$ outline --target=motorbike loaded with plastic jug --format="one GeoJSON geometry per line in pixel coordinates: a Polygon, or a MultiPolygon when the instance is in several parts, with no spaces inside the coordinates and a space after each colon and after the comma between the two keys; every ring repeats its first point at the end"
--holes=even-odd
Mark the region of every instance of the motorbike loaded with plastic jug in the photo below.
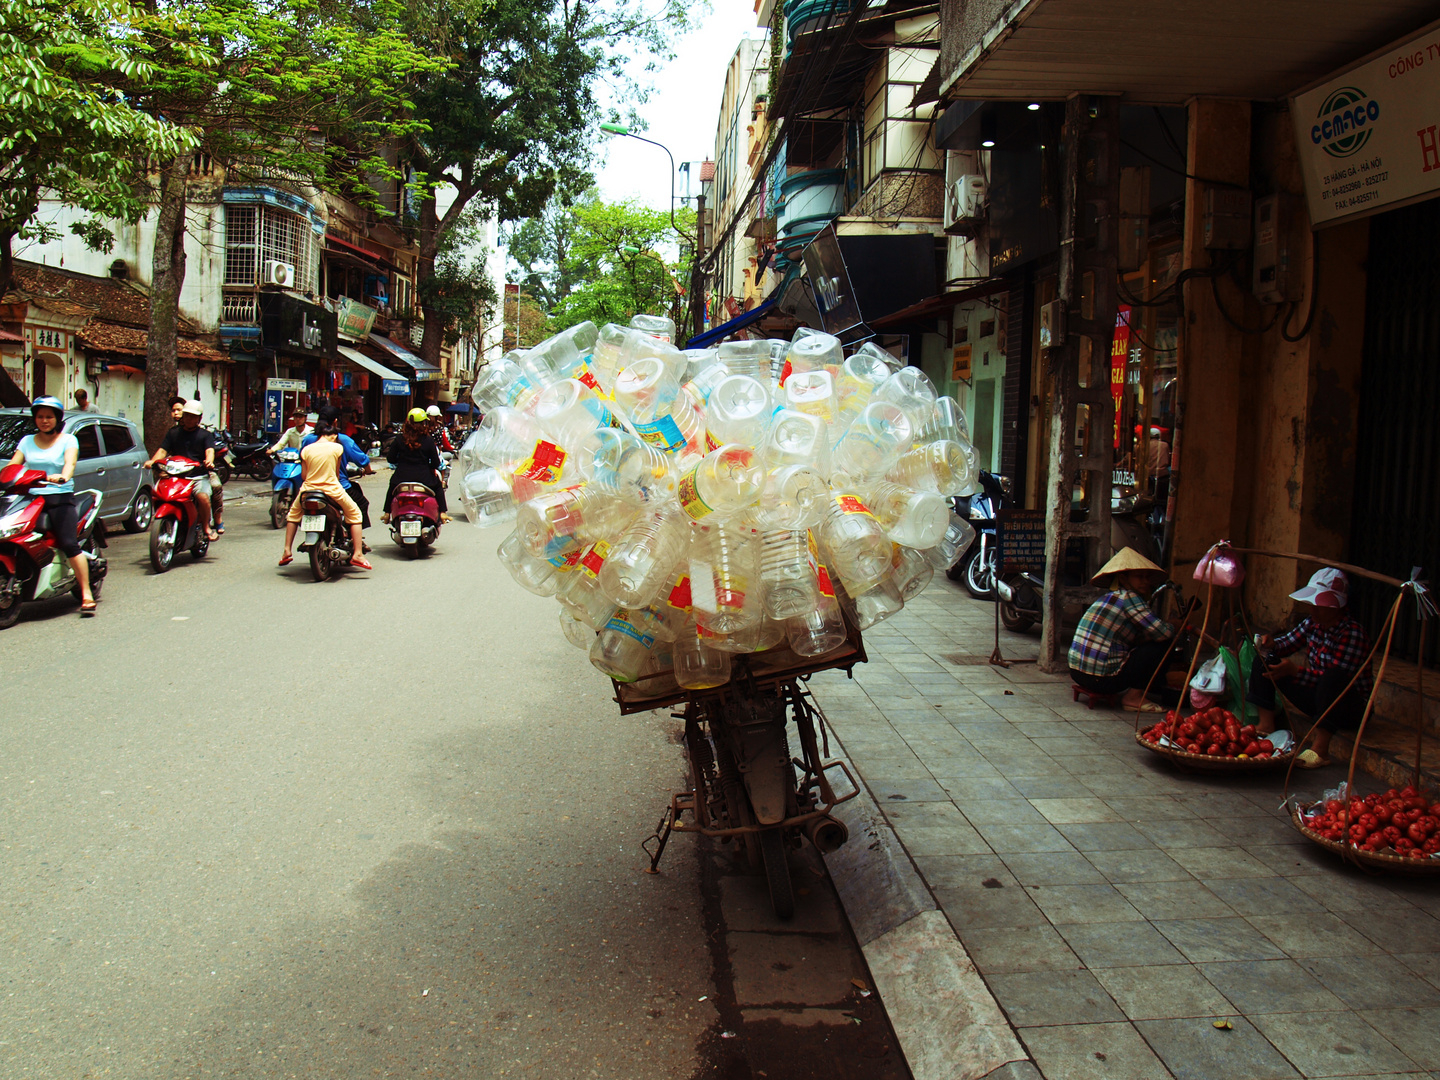
{"type": "Polygon", "coordinates": [[[827,853],[847,841],[847,828],[834,809],[859,792],[843,762],[830,755],[824,715],[806,685],[817,670],[848,670],[865,659],[861,632],[897,612],[969,548],[975,532],[946,502],[975,488],[975,456],[957,404],[938,397],[927,376],[868,343],[847,357],[837,337],[803,330],[793,342],[739,341],[683,352],[670,344],[675,327],[661,316],[637,316],[629,327],[582,323],[523,353],[512,353],[486,367],[470,395],[485,417],[459,453],[460,503],[472,524],[511,528],[497,554],[521,588],[559,600],[561,631],[612,683],[622,714],[672,707],[683,722],[689,785],[673,795],[647,846],[653,872],[673,832],[698,832],[729,846],[765,875],[775,913],[789,918],[796,904],[786,854],[804,841],[827,853]]]}
{"type": "MultiPolygon", "coordinates": [[[[19,618],[23,602],[43,600],[71,591],[78,602],[81,598],[81,590],[69,561],[58,548],[43,496],[31,493],[34,487],[48,483],[45,472],[16,465],[0,469],[0,629],[11,627],[19,618]]],[[[105,528],[98,515],[104,494],[89,488],[75,493],[78,538],[82,553],[89,561],[89,575],[92,594],[98,597],[109,565],[100,552],[106,545],[105,528]]]]}
{"type": "Polygon", "coordinates": [[[154,489],[154,513],[149,532],[149,553],[152,566],[157,574],[168,572],[177,551],[188,550],[196,560],[204,558],[208,551],[207,522],[202,520],[200,506],[195,497],[195,488],[198,481],[205,478],[209,471],[203,463],[172,455],[154,466],[159,478],[154,489]]]}

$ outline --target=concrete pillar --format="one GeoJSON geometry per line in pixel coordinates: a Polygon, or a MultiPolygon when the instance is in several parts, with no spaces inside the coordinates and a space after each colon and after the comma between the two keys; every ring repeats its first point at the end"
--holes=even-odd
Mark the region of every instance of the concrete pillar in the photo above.
{"type": "MultiPolygon", "coordinates": [[[[1216,539],[1234,539],[1243,532],[1244,515],[1236,513],[1235,496],[1238,470],[1249,467],[1240,458],[1242,402],[1247,390],[1243,369],[1244,334],[1228,323],[1217,308],[1209,278],[1192,278],[1185,287],[1185,321],[1182,327],[1180,429],[1172,449],[1176,507],[1171,551],[1175,564],[1194,563],[1216,539]]],[[[1245,101],[1194,98],[1189,105],[1188,172],[1211,181],[1249,185],[1251,105],[1245,101]]],[[[1190,178],[1186,185],[1186,220],[1183,252],[1185,270],[1210,268],[1212,254],[1205,249],[1203,230],[1207,183],[1190,178]]],[[[1237,310],[1232,283],[1225,298],[1232,317],[1245,315],[1244,309],[1237,310]]]]}

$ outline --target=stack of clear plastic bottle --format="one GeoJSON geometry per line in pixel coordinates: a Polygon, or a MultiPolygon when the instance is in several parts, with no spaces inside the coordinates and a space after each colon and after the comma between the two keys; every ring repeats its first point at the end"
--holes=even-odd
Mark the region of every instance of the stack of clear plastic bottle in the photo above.
{"type": "Polygon", "coordinates": [[[951,510],[951,498],[976,491],[976,459],[964,415],[953,398],[939,397],[928,376],[869,343],[847,357],[837,337],[801,328],[792,341],[748,340],[683,351],[673,345],[674,324],[662,317],[638,315],[629,326],[580,324],[527,350],[512,352],[483,370],[471,393],[485,420],[460,450],[460,499],[471,523],[508,531],[497,552],[518,585],[559,600],[562,631],[602,672],[647,694],[714,687],[730,681],[732,656],[785,646],[802,658],[822,657],[846,644],[848,617],[861,631],[889,617],[959,559],[974,537],[970,525],[951,510]]]}

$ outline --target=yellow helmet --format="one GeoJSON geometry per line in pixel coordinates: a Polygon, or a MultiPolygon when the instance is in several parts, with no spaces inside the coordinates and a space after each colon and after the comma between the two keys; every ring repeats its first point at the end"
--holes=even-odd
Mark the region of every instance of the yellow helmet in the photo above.
{"type": "Polygon", "coordinates": [[[407,419],[416,423],[425,423],[427,420],[427,415],[425,410],[417,407],[411,409],[407,415],[407,419]]]}

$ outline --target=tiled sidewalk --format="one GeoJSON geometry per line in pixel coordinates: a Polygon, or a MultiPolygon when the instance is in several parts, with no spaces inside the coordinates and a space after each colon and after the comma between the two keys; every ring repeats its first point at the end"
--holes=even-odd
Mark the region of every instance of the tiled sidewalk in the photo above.
{"type": "MultiPolygon", "coordinates": [[[[1178,773],[1134,744],[1131,717],[1072,703],[1068,679],[1041,674],[1032,663],[1001,670],[985,663],[993,644],[993,610],[942,578],[897,616],[864,635],[871,663],[857,668],[854,682],[827,673],[812,684],[850,758],[1040,1070],[1051,1080],[1162,1078],[1233,1080],[1290,1077],[1439,1076],[1440,1014],[1440,880],[1367,877],[1299,838],[1279,812],[1282,775],[1246,780],[1178,773]]],[[[1034,657],[1038,638],[1001,633],[1006,657],[1034,657]]],[[[1301,791],[1316,791],[1344,779],[1339,768],[1301,775],[1301,791]]]]}

